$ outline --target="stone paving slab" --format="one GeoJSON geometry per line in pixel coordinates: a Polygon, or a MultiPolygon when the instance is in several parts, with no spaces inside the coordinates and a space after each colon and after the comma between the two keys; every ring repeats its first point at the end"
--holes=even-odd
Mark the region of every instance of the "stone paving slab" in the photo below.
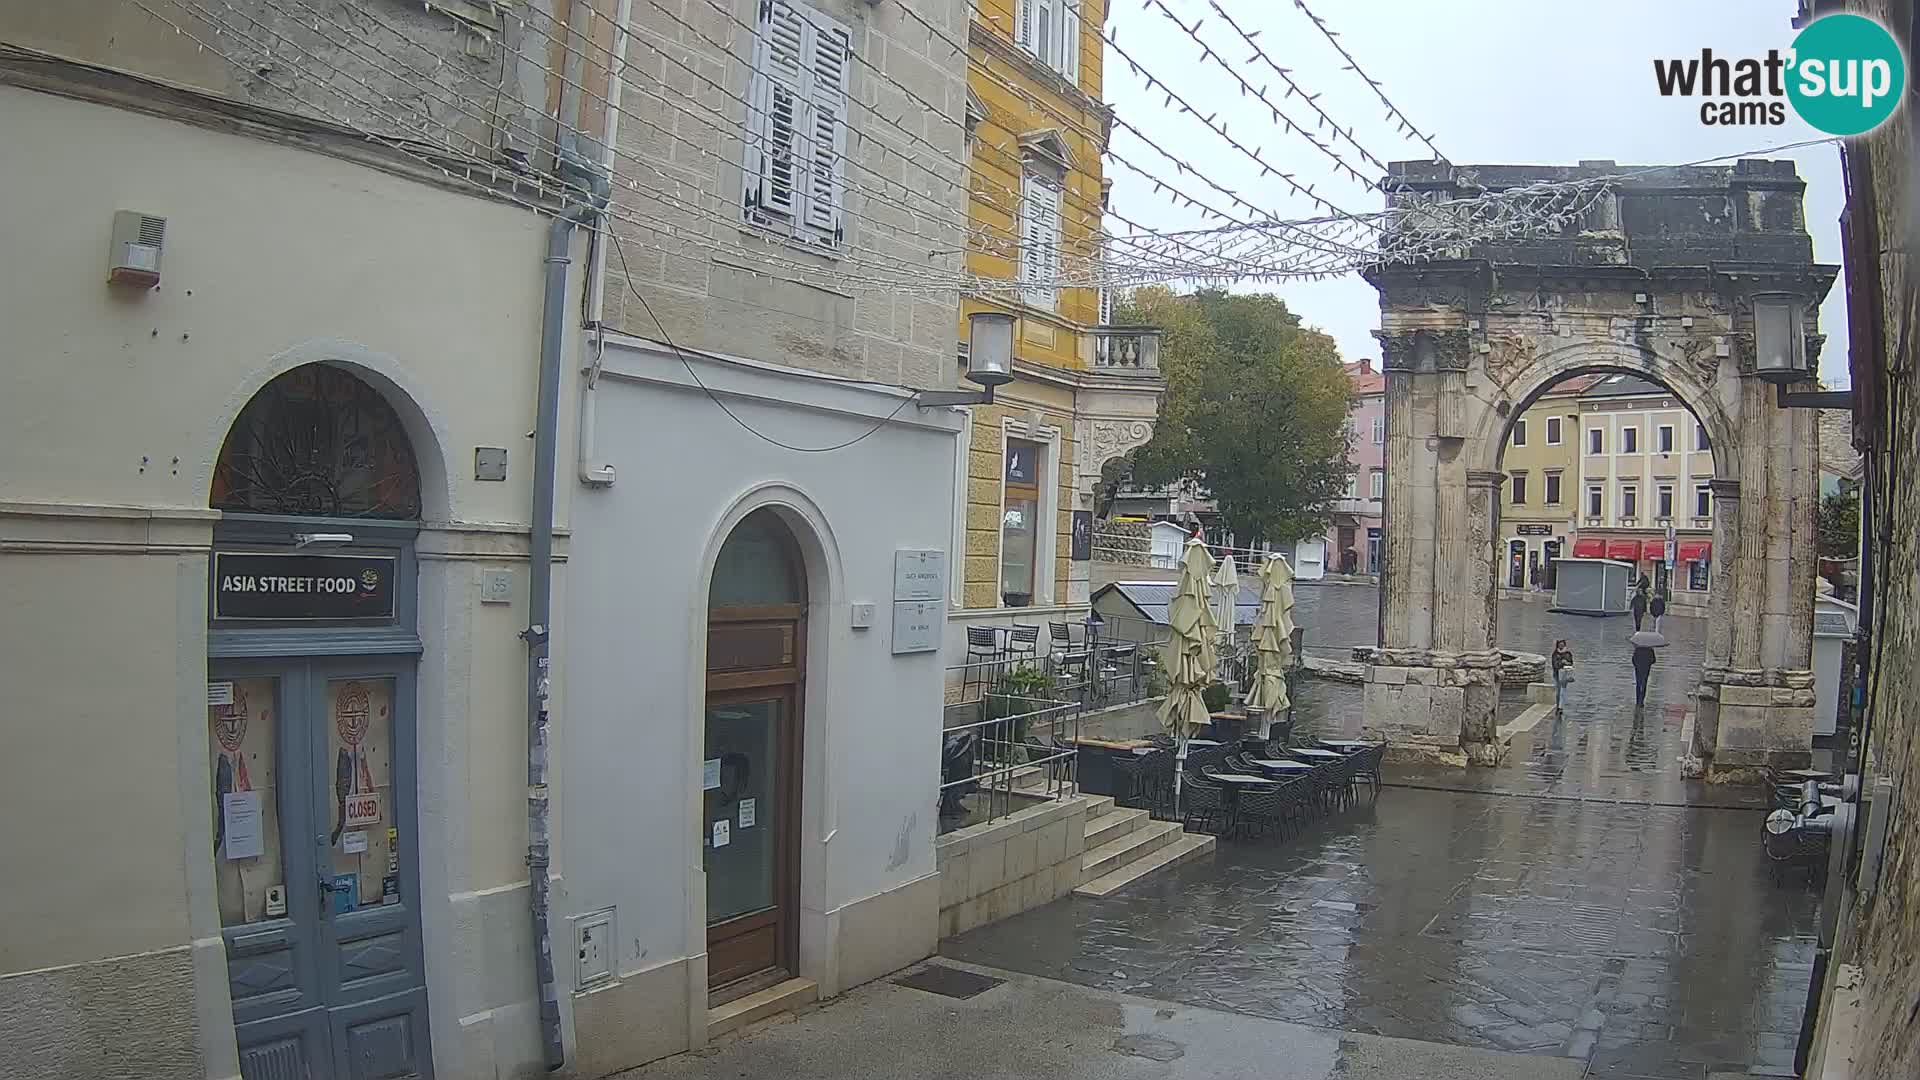
{"type": "Polygon", "coordinates": [[[626,1080],[777,1078],[788,1080],[1008,1080],[1042,1077],[1057,1080],[1230,1080],[1581,1080],[1583,1063],[1321,1029],[1206,1009],[1181,1006],[988,968],[976,969],[1007,982],[962,1001],[881,980],[792,1018],[718,1043],[704,1050],[620,1074],[626,1080]]]}

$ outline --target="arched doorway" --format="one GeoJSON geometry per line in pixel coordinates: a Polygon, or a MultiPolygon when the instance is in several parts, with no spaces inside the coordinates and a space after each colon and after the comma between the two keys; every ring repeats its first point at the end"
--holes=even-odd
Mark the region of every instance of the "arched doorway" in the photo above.
{"type": "Polygon", "coordinates": [[[794,973],[798,962],[799,858],[807,594],[803,559],[795,537],[776,511],[764,508],[749,513],[731,532],[719,552],[709,589],[701,824],[706,886],[708,974],[713,1004],[760,989],[794,973]]]}
{"type": "Polygon", "coordinates": [[[211,506],[220,511],[210,568],[208,725],[216,898],[228,960],[229,989],[243,1076],[431,1076],[417,850],[416,632],[414,543],[422,499],[415,453],[392,403],[346,369],[310,363],[278,375],[252,398],[233,423],[214,467],[211,506]]]}

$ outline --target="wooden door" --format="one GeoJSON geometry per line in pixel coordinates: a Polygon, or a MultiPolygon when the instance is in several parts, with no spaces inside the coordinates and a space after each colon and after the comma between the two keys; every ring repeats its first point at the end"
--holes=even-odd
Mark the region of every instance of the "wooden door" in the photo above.
{"type": "Polygon", "coordinates": [[[712,1001],[722,1001],[793,973],[797,969],[799,866],[806,611],[798,550],[784,524],[766,510],[748,516],[723,548],[710,594],[702,772],[702,850],[706,879],[708,973],[712,1001]]]}

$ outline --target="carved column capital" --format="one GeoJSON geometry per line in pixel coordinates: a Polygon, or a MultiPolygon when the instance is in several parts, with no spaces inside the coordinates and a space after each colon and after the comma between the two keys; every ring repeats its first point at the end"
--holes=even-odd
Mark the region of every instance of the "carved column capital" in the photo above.
{"type": "Polygon", "coordinates": [[[1709,480],[1709,487],[1716,501],[1727,500],[1739,500],[1741,492],[1741,485],[1740,480],[1716,477],[1709,480]]]}
{"type": "Polygon", "coordinates": [[[1382,345],[1382,370],[1424,373],[1467,370],[1471,355],[1470,332],[1463,327],[1455,329],[1418,329],[1389,333],[1377,330],[1374,334],[1382,345]]]}
{"type": "Polygon", "coordinates": [[[1506,474],[1501,471],[1469,469],[1466,474],[1467,486],[1471,488],[1488,488],[1497,490],[1507,479],[1506,474]]]}

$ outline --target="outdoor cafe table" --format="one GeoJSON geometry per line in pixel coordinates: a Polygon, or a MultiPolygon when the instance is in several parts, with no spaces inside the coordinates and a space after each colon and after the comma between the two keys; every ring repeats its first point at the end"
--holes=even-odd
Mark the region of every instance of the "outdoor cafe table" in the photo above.
{"type": "Polygon", "coordinates": [[[1318,739],[1317,743],[1319,747],[1327,748],[1344,753],[1348,753],[1367,748],[1373,744],[1360,740],[1350,740],[1318,739]]]}
{"type": "Polygon", "coordinates": [[[1301,748],[1295,747],[1288,751],[1297,757],[1312,760],[1332,760],[1346,756],[1336,751],[1314,748],[1301,748]]]}
{"type": "Polygon", "coordinates": [[[1312,770],[1313,766],[1300,761],[1291,760],[1261,759],[1248,759],[1250,763],[1265,769],[1289,772],[1308,772],[1312,770]]]}

